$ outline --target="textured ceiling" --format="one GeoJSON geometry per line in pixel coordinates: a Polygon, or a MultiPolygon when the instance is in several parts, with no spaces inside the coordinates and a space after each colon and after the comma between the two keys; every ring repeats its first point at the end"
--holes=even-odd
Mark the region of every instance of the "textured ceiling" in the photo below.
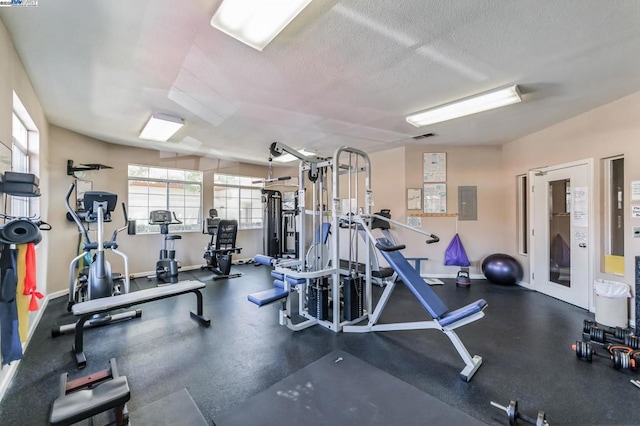
{"type": "Polygon", "coordinates": [[[249,162],[265,162],[268,145],[274,140],[326,154],[345,144],[371,152],[408,144],[503,144],[639,90],[640,86],[640,1],[623,0],[514,0],[506,2],[501,0],[315,0],[261,53],[209,26],[220,0],[53,0],[31,8],[1,8],[0,17],[8,29],[51,124],[114,143],[249,162]],[[522,104],[418,129],[404,121],[409,113],[512,83],[518,83],[524,93],[522,104]],[[186,125],[166,143],[143,142],[136,137],[152,112],[163,112],[184,117],[186,125]],[[411,137],[433,131],[437,137],[416,141],[411,137]]]}

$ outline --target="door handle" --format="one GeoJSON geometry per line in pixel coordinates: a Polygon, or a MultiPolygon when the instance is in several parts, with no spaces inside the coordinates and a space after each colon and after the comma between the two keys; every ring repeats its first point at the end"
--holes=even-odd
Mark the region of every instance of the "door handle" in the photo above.
{"type": "Polygon", "coordinates": [[[581,248],[586,248],[587,246],[587,244],[585,243],[580,243],[577,245],[581,248]]]}

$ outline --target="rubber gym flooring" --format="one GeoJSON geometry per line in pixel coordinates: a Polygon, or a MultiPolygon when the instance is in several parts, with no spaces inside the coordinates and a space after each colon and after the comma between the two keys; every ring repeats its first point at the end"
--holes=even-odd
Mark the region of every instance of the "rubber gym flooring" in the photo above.
{"type": "MultiPolygon", "coordinates": [[[[640,395],[640,390],[629,383],[638,373],[614,370],[607,359],[597,359],[591,364],[577,359],[569,346],[581,337],[582,320],[594,316],[585,311],[549,297],[518,287],[503,287],[474,279],[471,288],[456,288],[452,280],[445,280],[445,285],[433,287],[451,310],[482,297],[488,301],[485,318],[456,330],[470,352],[482,356],[483,364],[469,384],[457,377],[464,365],[449,341],[442,333],[432,330],[384,332],[363,334],[337,334],[316,326],[296,333],[278,325],[279,303],[259,308],[246,300],[246,294],[270,288],[269,268],[243,264],[233,268],[245,274],[239,278],[211,281],[208,271],[181,272],[180,279],[200,279],[208,284],[204,291],[205,313],[212,321],[211,327],[205,329],[189,318],[189,311],[195,309],[195,296],[185,295],[141,305],[142,318],[87,331],[85,335],[85,350],[88,360],[87,368],[77,371],[70,352],[73,336],[68,334],[52,340],[50,332],[51,325],[74,321],[66,311],[66,297],[50,301],[14,378],[0,406],[0,425],[46,425],[51,404],[57,395],[60,374],[67,371],[72,379],[106,368],[111,357],[116,357],[121,374],[128,377],[132,395],[128,410],[133,411],[186,388],[208,423],[213,425],[217,418],[289,376],[319,360],[335,350],[342,350],[470,416],[491,425],[509,424],[505,414],[489,405],[492,400],[507,406],[509,400],[517,400],[520,411],[534,417],[538,410],[546,411],[549,424],[600,425],[640,425],[640,410],[633,408],[640,395]]],[[[396,322],[428,319],[426,312],[402,284],[398,284],[380,322],[396,322]]],[[[155,284],[139,278],[132,286],[133,290],[155,284]]],[[[290,424],[284,411],[279,417],[280,424],[290,424]]],[[[391,393],[384,396],[392,402],[397,396],[391,393]]],[[[354,381],[353,395],[361,393],[354,381]]],[[[382,290],[374,286],[377,295],[382,290]]]]}

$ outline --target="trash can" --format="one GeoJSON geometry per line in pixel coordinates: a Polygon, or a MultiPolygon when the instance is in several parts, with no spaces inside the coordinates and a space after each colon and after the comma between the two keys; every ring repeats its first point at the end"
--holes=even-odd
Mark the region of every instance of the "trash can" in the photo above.
{"type": "Polygon", "coordinates": [[[631,297],[629,286],[625,283],[605,280],[597,280],[594,282],[595,302],[595,319],[597,323],[612,327],[617,327],[628,328],[628,303],[627,299],[631,297]]]}

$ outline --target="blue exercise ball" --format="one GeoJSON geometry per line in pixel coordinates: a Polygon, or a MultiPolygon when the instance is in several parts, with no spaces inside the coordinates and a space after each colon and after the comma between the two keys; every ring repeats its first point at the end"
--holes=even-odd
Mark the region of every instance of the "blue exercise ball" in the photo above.
{"type": "Polygon", "coordinates": [[[490,282],[501,285],[516,285],[523,277],[523,271],[522,267],[518,261],[510,255],[501,253],[498,253],[487,256],[482,263],[482,271],[485,276],[490,282]]]}

